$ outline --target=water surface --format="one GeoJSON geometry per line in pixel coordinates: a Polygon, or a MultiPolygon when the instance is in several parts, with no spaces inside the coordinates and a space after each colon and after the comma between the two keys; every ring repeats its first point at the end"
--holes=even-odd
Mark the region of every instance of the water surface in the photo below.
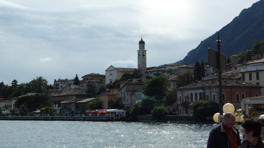
{"type": "Polygon", "coordinates": [[[190,124],[168,123],[152,123],[130,122],[112,122],[68,121],[0,121],[0,143],[2,148],[45,148],[49,147],[54,148],[76,148],[80,147],[97,148],[125,148],[134,147],[145,148],[150,147],[163,148],[204,148],[206,145],[210,130],[215,126],[211,124],[190,124]]]}

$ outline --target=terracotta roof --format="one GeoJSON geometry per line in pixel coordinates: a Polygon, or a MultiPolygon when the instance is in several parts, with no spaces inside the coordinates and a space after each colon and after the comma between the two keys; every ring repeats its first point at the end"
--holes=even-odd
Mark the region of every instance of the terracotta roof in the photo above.
{"type": "Polygon", "coordinates": [[[65,96],[69,95],[67,96],[72,95],[86,95],[86,93],[77,91],[78,92],[67,92],[57,93],[53,93],[50,95],[51,97],[60,96],[65,96]]]}
{"type": "Polygon", "coordinates": [[[116,68],[117,71],[130,72],[132,72],[137,69],[135,68],[116,68]]]}
{"type": "MultiPolygon", "coordinates": [[[[219,83],[218,80],[204,80],[202,81],[197,81],[197,84],[196,82],[179,88],[176,90],[181,89],[191,89],[195,88],[212,87],[218,87],[219,83]]],[[[254,87],[258,88],[256,87],[262,88],[262,86],[258,86],[258,85],[245,82],[237,80],[232,80],[228,79],[230,80],[222,80],[222,87],[232,87],[230,86],[235,87],[233,86],[238,87],[254,87]]]]}
{"type": "Polygon", "coordinates": [[[245,63],[246,65],[251,64],[260,63],[264,63],[264,58],[261,59],[252,61],[247,61],[249,62],[245,63]]]}
{"type": "Polygon", "coordinates": [[[162,68],[158,69],[160,68],[157,68],[153,69],[147,70],[147,72],[156,71],[169,71],[165,68],[162,68]]]}
{"type": "Polygon", "coordinates": [[[176,80],[176,79],[178,75],[170,75],[169,77],[168,75],[168,80],[171,81],[176,80]]]}
{"type": "Polygon", "coordinates": [[[82,78],[88,76],[97,76],[95,75],[101,76],[105,76],[105,75],[97,73],[92,73],[82,76],[82,78]]]}
{"type": "Polygon", "coordinates": [[[86,103],[91,101],[97,98],[87,98],[76,102],[77,103],[86,103]]]}
{"type": "Polygon", "coordinates": [[[61,101],[62,104],[73,103],[75,102],[75,98],[74,100],[69,100],[61,101]]]}

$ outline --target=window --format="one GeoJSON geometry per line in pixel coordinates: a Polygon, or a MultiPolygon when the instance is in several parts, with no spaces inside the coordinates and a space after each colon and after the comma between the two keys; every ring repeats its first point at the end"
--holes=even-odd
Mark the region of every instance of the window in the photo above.
{"type": "Polygon", "coordinates": [[[256,80],[259,80],[259,72],[256,72],[256,80]]]}
{"type": "Polygon", "coordinates": [[[179,98],[180,102],[182,102],[181,97],[180,95],[179,98]]]}
{"type": "Polygon", "coordinates": [[[103,96],[101,96],[101,100],[103,100],[103,96]]]}
{"type": "Polygon", "coordinates": [[[252,73],[249,73],[249,80],[252,80],[252,73]]]}
{"type": "Polygon", "coordinates": [[[108,74],[111,76],[112,74],[113,73],[108,74]]]}
{"type": "Polygon", "coordinates": [[[193,102],[193,93],[190,94],[191,102],[193,102]]]}
{"type": "Polygon", "coordinates": [[[216,95],[214,93],[213,95],[213,101],[217,100],[216,99],[216,95]]]}
{"type": "Polygon", "coordinates": [[[259,96],[257,92],[255,95],[257,98],[259,96]]]}
{"type": "Polygon", "coordinates": [[[243,72],[242,77],[242,81],[245,81],[245,74],[243,72]]]}
{"type": "Polygon", "coordinates": [[[257,82],[256,85],[259,85],[259,82],[257,82]]]}
{"type": "Polygon", "coordinates": [[[240,97],[238,92],[236,95],[236,101],[240,101],[240,97]]]}
{"type": "Polygon", "coordinates": [[[210,95],[206,94],[206,100],[209,100],[209,96],[210,95]]]}
{"type": "Polygon", "coordinates": [[[108,103],[106,101],[106,107],[108,107],[108,103]]]}
{"type": "Polygon", "coordinates": [[[108,96],[106,96],[106,100],[108,100],[108,96]]]}
{"type": "Polygon", "coordinates": [[[241,99],[244,99],[245,98],[245,94],[244,93],[241,95],[241,99]]]}
{"type": "Polygon", "coordinates": [[[226,94],[222,94],[222,101],[225,101],[226,100],[225,95],[226,94]]]}
{"type": "Polygon", "coordinates": [[[195,95],[195,101],[197,101],[198,97],[196,92],[195,95]]]}

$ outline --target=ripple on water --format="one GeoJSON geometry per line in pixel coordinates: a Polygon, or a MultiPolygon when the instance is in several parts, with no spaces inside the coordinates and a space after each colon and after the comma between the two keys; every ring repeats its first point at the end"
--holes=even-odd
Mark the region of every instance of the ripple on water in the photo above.
{"type": "Polygon", "coordinates": [[[156,123],[126,122],[128,123],[120,122],[93,122],[51,121],[0,121],[1,128],[0,129],[0,143],[4,145],[0,147],[25,147],[29,148],[38,147],[58,147],[62,148],[79,147],[118,147],[143,147],[141,148],[150,147],[175,147],[179,148],[183,147],[198,148],[206,147],[207,140],[209,133],[213,126],[209,124],[188,124],[166,123],[156,123]]]}

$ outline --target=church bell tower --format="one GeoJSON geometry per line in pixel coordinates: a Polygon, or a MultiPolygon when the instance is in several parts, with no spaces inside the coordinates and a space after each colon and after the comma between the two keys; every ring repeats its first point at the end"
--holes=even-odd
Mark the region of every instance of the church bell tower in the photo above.
{"type": "Polygon", "coordinates": [[[137,50],[138,52],[138,69],[141,74],[142,74],[143,78],[146,78],[146,56],[145,43],[141,37],[141,40],[139,42],[139,50],[137,50]]]}

